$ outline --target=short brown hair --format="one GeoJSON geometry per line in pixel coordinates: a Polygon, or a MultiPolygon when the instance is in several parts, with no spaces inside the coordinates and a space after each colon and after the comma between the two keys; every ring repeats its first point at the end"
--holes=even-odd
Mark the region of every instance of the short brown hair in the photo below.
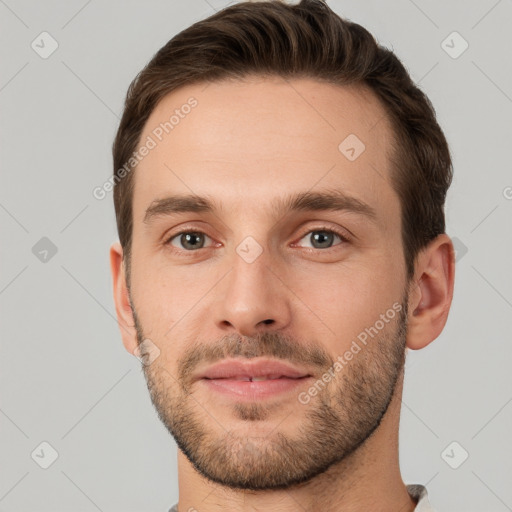
{"type": "Polygon", "coordinates": [[[183,86],[232,78],[240,80],[249,75],[278,76],[285,78],[310,78],[339,85],[359,84],[372,90],[379,99],[390,119],[394,134],[390,155],[392,166],[391,184],[400,198],[402,222],[402,240],[408,280],[413,276],[416,255],[436,236],[445,232],[444,203],[452,178],[452,164],[447,141],[436,119],[435,110],[426,95],[414,84],[404,66],[393,52],[379,45],[371,34],[361,26],[340,17],[322,0],[301,0],[297,5],[290,5],[281,0],[245,1],[230,6],[180,32],[160,49],[129,86],[120,125],[113,146],[114,180],[114,200],[117,225],[129,281],[133,220],[132,210],[134,171],[126,173],[126,165],[137,148],[146,122],[158,102],[169,93],[183,86]]]}

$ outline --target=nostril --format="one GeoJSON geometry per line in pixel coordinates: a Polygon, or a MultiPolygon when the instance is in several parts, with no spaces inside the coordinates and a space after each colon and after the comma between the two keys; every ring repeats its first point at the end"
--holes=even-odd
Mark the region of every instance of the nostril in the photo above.
{"type": "Polygon", "coordinates": [[[272,319],[266,319],[268,320],[264,320],[263,323],[268,324],[270,324],[274,322],[274,320],[272,319]]]}

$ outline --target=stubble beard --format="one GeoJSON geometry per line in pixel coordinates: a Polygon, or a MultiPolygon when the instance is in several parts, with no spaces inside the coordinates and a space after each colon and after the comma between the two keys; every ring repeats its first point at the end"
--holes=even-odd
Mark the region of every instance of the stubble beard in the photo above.
{"type": "MultiPolygon", "coordinates": [[[[345,460],[366,442],[376,430],[388,410],[405,363],[405,343],[407,327],[407,297],[403,297],[402,308],[394,321],[367,343],[341,371],[307,404],[296,403],[294,407],[299,424],[294,435],[283,433],[278,425],[265,436],[247,436],[247,423],[257,425],[269,419],[280,420],[282,405],[271,401],[233,403],[232,412],[235,423],[244,422],[244,435],[216,419],[215,408],[195,396],[196,389],[189,378],[197,364],[226,357],[250,357],[265,356],[305,362],[313,361],[321,369],[320,376],[334,365],[334,359],[316,344],[305,347],[276,332],[264,333],[253,338],[225,337],[213,347],[196,346],[178,360],[178,377],[174,376],[157,360],[143,369],[151,399],[161,421],[175,440],[179,448],[199,473],[209,480],[233,489],[260,490],[285,489],[311,480],[331,467],[345,460]]],[[[141,325],[133,309],[139,344],[145,339],[141,325]]]]}

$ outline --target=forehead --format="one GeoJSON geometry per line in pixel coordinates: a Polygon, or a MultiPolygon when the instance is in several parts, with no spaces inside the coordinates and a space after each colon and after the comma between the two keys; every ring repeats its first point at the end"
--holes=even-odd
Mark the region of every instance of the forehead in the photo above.
{"type": "Polygon", "coordinates": [[[215,197],[221,205],[229,204],[243,215],[252,206],[259,205],[261,210],[267,201],[270,206],[279,195],[310,190],[338,189],[374,206],[377,211],[398,214],[398,199],[391,187],[388,151],[391,147],[392,131],[384,110],[372,92],[361,86],[341,86],[308,79],[285,80],[279,77],[268,78],[255,77],[245,80],[195,84],[178,89],[162,99],[149,117],[141,136],[138,153],[144,145],[150,148],[138,164],[135,172],[134,203],[135,224],[142,221],[145,211],[151,202],[167,195],[188,194],[215,197]]]}

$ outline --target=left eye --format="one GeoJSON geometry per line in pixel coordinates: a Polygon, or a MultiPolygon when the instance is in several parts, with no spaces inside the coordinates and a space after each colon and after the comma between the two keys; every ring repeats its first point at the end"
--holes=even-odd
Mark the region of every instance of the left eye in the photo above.
{"type": "Polygon", "coordinates": [[[327,249],[331,247],[336,236],[340,241],[347,241],[347,239],[341,235],[331,230],[322,229],[320,230],[314,230],[307,233],[301,240],[307,240],[311,243],[310,247],[317,249],[327,249]]]}

